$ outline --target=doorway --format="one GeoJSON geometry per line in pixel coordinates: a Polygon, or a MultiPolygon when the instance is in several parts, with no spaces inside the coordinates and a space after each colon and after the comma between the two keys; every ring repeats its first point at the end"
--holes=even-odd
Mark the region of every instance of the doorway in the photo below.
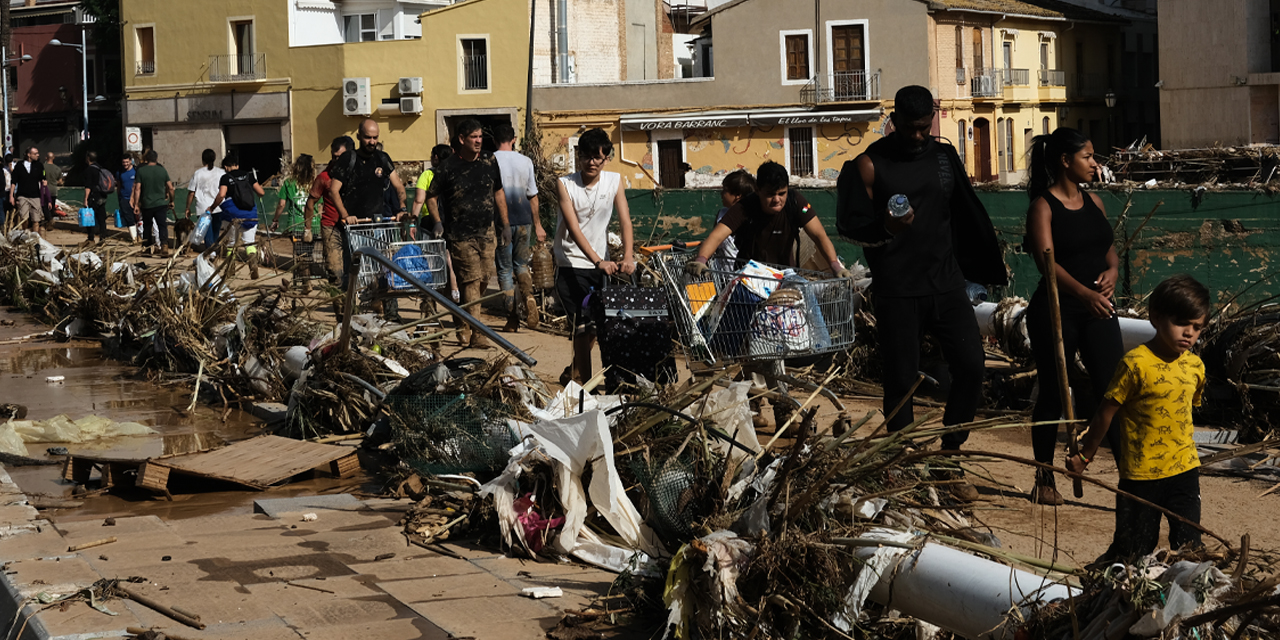
{"type": "Polygon", "coordinates": [[[991,146],[990,125],[988,120],[984,118],[978,118],[973,121],[974,136],[975,175],[978,182],[989,182],[994,178],[991,169],[991,146]]]}
{"type": "Polygon", "coordinates": [[[685,187],[685,178],[683,152],[684,140],[659,140],[657,144],[658,150],[658,165],[660,185],[664,188],[672,189],[685,187]]]}

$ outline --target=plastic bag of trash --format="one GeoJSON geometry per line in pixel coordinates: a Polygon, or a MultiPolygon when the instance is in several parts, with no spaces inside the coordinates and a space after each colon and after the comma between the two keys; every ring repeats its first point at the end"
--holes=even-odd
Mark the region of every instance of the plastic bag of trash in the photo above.
{"type": "Polygon", "coordinates": [[[216,269],[203,254],[195,256],[194,263],[196,271],[196,283],[198,287],[205,287],[216,288],[221,281],[216,275],[216,269]]]}
{"type": "Polygon", "coordinates": [[[28,453],[22,438],[15,430],[12,421],[0,425],[0,452],[27,457],[28,453]]]}

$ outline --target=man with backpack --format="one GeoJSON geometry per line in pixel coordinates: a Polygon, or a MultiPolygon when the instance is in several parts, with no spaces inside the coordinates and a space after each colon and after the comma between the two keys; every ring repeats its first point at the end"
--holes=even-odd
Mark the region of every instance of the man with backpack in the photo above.
{"type": "Polygon", "coordinates": [[[259,278],[257,249],[255,244],[256,228],[258,223],[257,198],[266,194],[256,178],[256,171],[252,169],[240,170],[238,156],[234,150],[224,156],[223,167],[226,173],[220,178],[218,194],[210,208],[215,209],[221,206],[223,224],[226,236],[236,238],[228,250],[228,256],[233,257],[239,246],[244,244],[250,271],[250,278],[254,280],[259,278]]]}
{"type": "Polygon", "coordinates": [[[174,186],[165,168],[158,164],[158,153],[153,149],[147,151],[144,157],[145,164],[137,169],[131,200],[135,213],[140,214],[143,224],[143,232],[142,243],[152,255],[164,258],[168,257],[168,211],[174,208],[174,186]]]}
{"type": "Polygon", "coordinates": [[[86,155],[87,167],[84,174],[85,190],[84,200],[87,207],[92,209],[94,213],[95,225],[87,228],[88,242],[92,243],[96,242],[100,245],[105,243],[106,237],[107,214],[105,208],[105,203],[108,196],[115,188],[115,178],[113,173],[97,165],[97,153],[91,149],[86,155]]]}
{"type": "MultiPolygon", "coordinates": [[[[341,220],[350,226],[362,219],[381,217],[391,212],[397,220],[407,215],[405,207],[405,189],[389,155],[378,149],[379,125],[372,119],[365,119],[361,124],[357,135],[359,148],[344,153],[328,166],[327,170],[330,180],[329,192],[341,220]],[[395,189],[394,211],[387,211],[387,190],[395,189]]],[[[386,305],[384,318],[394,322],[399,320],[397,305],[393,297],[386,305]]],[[[358,270],[358,263],[350,268],[358,270]]]]}

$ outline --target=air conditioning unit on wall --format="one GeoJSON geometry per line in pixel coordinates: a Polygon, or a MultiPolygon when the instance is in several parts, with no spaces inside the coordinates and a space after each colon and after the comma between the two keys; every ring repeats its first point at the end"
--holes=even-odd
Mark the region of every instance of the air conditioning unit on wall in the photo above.
{"type": "Polygon", "coordinates": [[[422,93],[423,81],[422,77],[403,77],[399,79],[398,87],[398,91],[401,96],[419,95],[422,93]]]}
{"type": "Polygon", "coordinates": [[[405,114],[419,114],[423,111],[422,102],[422,98],[418,96],[408,96],[399,98],[400,113],[405,114]]]}
{"type": "Polygon", "coordinates": [[[347,116],[368,116],[372,114],[372,109],[370,91],[370,78],[365,77],[357,78],[344,78],[342,88],[343,114],[347,116]]]}

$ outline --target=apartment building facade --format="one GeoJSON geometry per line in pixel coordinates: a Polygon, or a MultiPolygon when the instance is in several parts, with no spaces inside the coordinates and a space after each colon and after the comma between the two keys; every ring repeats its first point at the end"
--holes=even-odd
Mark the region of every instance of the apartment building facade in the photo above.
{"type": "Polygon", "coordinates": [[[433,145],[449,140],[450,125],[465,117],[520,125],[527,84],[529,19],[526,0],[470,0],[456,4],[423,1],[233,0],[216,3],[184,3],[180,12],[163,0],[133,0],[123,3],[125,78],[124,124],[142,129],[143,147],[154,148],[179,182],[198,166],[202,149],[237,150],[244,164],[267,176],[277,172],[281,158],[309,152],[321,163],[328,158],[328,146],[334,136],[353,133],[363,117],[380,121],[384,148],[396,160],[426,160],[433,145]]]}
{"type": "Polygon", "coordinates": [[[715,186],[729,172],[741,167],[752,171],[767,159],[784,164],[800,185],[832,185],[842,166],[891,129],[892,95],[903,85],[929,86],[939,101],[934,133],[957,144],[974,179],[1015,184],[1023,180],[1030,137],[1065,123],[1080,127],[1102,145],[1109,144],[1106,99],[1114,61],[1106,56],[1106,41],[1117,42],[1121,19],[1055,2],[1052,8],[1018,0],[822,0],[734,0],[707,10],[690,22],[690,31],[698,31],[695,76],[670,80],[534,86],[534,104],[546,153],[570,171],[577,132],[601,125],[613,134],[623,174],[633,188],[715,186]]]}

